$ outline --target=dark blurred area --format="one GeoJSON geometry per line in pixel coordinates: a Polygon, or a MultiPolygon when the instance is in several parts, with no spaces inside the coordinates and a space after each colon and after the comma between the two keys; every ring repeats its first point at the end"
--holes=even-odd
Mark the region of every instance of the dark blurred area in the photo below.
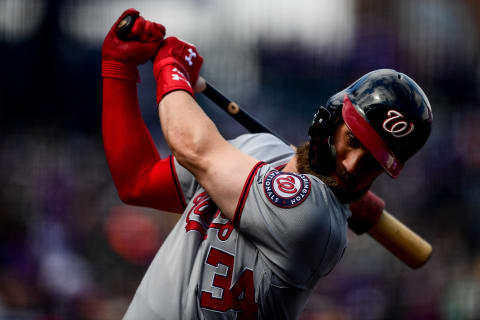
{"type": "MultiPolygon", "coordinates": [[[[0,58],[2,62],[0,124],[0,177],[3,185],[0,191],[0,319],[121,319],[149,263],[178,217],[165,212],[123,205],[118,198],[104,157],[101,133],[101,88],[100,65],[102,40],[113,22],[126,8],[135,7],[147,18],[165,24],[168,33],[196,44],[205,61],[202,73],[211,83],[264,123],[296,145],[307,139],[307,129],[318,106],[365,73],[378,68],[392,68],[411,76],[426,92],[433,108],[434,120],[432,135],[424,148],[408,162],[398,180],[382,176],[372,189],[386,201],[388,211],[433,244],[433,257],[419,271],[408,268],[368,236],[349,235],[349,248],[339,266],[319,284],[301,319],[351,320],[356,319],[480,319],[480,2],[473,0],[378,1],[368,0],[313,1],[309,0],[265,2],[204,0],[160,1],[0,0],[0,58]]],[[[163,157],[169,154],[155,112],[155,86],[150,63],[140,67],[142,82],[138,87],[142,113],[163,157]]],[[[246,131],[199,94],[197,99],[228,139],[246,131]]]]}

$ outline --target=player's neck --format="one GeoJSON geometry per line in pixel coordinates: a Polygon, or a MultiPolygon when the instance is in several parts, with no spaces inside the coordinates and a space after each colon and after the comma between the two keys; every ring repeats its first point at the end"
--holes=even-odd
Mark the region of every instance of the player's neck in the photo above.
{"type": "Polygon", "coordinates": [[[282,170],[282,171],[287,172],[291,172],[298,173],[297,166],[297,157],[295,154],[295,156],[290,159],[290,160],[282,170]]]}

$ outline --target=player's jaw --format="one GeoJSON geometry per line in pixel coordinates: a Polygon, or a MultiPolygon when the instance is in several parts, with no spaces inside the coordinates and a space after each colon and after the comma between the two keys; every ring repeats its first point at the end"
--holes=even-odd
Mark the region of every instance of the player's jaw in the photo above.
{"type": "Polygon", "coordinates": [[[371,182],[365,185],[361,186],[358,183],[358,178],[351,174],[348,174],[345,168],[337,162],[335,169],[327,174],[321,174],[313,171],[310,167],[308,158],[309,144],[305,142],[305,144],[298,146],[296,154],[297,158],[297,170],[299,173],[308,174],[315,176],[322,180],[334,193],[341,202],[348,203],[356,200],[361,197],[364,193],[368,191],[371,185],[371,182]]]}
{"type": "Polygon", "coordinates": [[[333,144],[335,148],[335,167],[328,175],[336,181],[337,185],[332,187],[342,200],[353,201],[365,193],[370,187],[377,176],[381,174],[383,170],[376,160],[351,131],[346,124],[342,122],[337,127],[332,137],[333,144]]]}
{"type": "Polygon", "coordinates": [[[341,201],[347,203],[355,201],[359,198],[369,190],[374,180],[365,182],[361,181],[355,176],[349,175],[346,171],[342,166],[337,165],[335,170],[331,171],[327,176],[321,178],[324,183],[328,185],[339,199],[341,201]]]}

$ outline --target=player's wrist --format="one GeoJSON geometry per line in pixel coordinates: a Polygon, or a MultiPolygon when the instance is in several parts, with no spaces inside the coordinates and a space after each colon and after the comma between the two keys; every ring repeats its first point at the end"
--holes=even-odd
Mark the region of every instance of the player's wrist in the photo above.
{"type": "Polygon", "coordinates": [[[102,77],[107,78],[113,78],[131,81],[136,82],[140,82],[140,78],[139,73],[137,67],[113,60],[102,60],[101,73],[102,77]]]}
{"type": "Polygon", "coordinates": [[[173,91],[182,90],[187,92],[194,97],[194,92],[187,73],[185,71],[182,66],[173,59],[169,59],[168,64],[164,64],[161,66],[156,65],[155,76],[157,83],[157,106],[165,95],[173,91]]]}

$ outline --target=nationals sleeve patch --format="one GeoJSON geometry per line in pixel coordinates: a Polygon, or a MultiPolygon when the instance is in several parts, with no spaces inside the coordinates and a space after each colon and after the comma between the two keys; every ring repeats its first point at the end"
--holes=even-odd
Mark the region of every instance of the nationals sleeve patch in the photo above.
{"type": "Polygon", "coordinates": [[[300,174],[287,173],[274,170],[274,171],[269,172],[264,181],[264,192],[269,201],[276,206],[283,208],[292,208],[297,206],[303,202],[308,196],[310,192],[311,186],[310,180],[307,176],[300,174]]]}

